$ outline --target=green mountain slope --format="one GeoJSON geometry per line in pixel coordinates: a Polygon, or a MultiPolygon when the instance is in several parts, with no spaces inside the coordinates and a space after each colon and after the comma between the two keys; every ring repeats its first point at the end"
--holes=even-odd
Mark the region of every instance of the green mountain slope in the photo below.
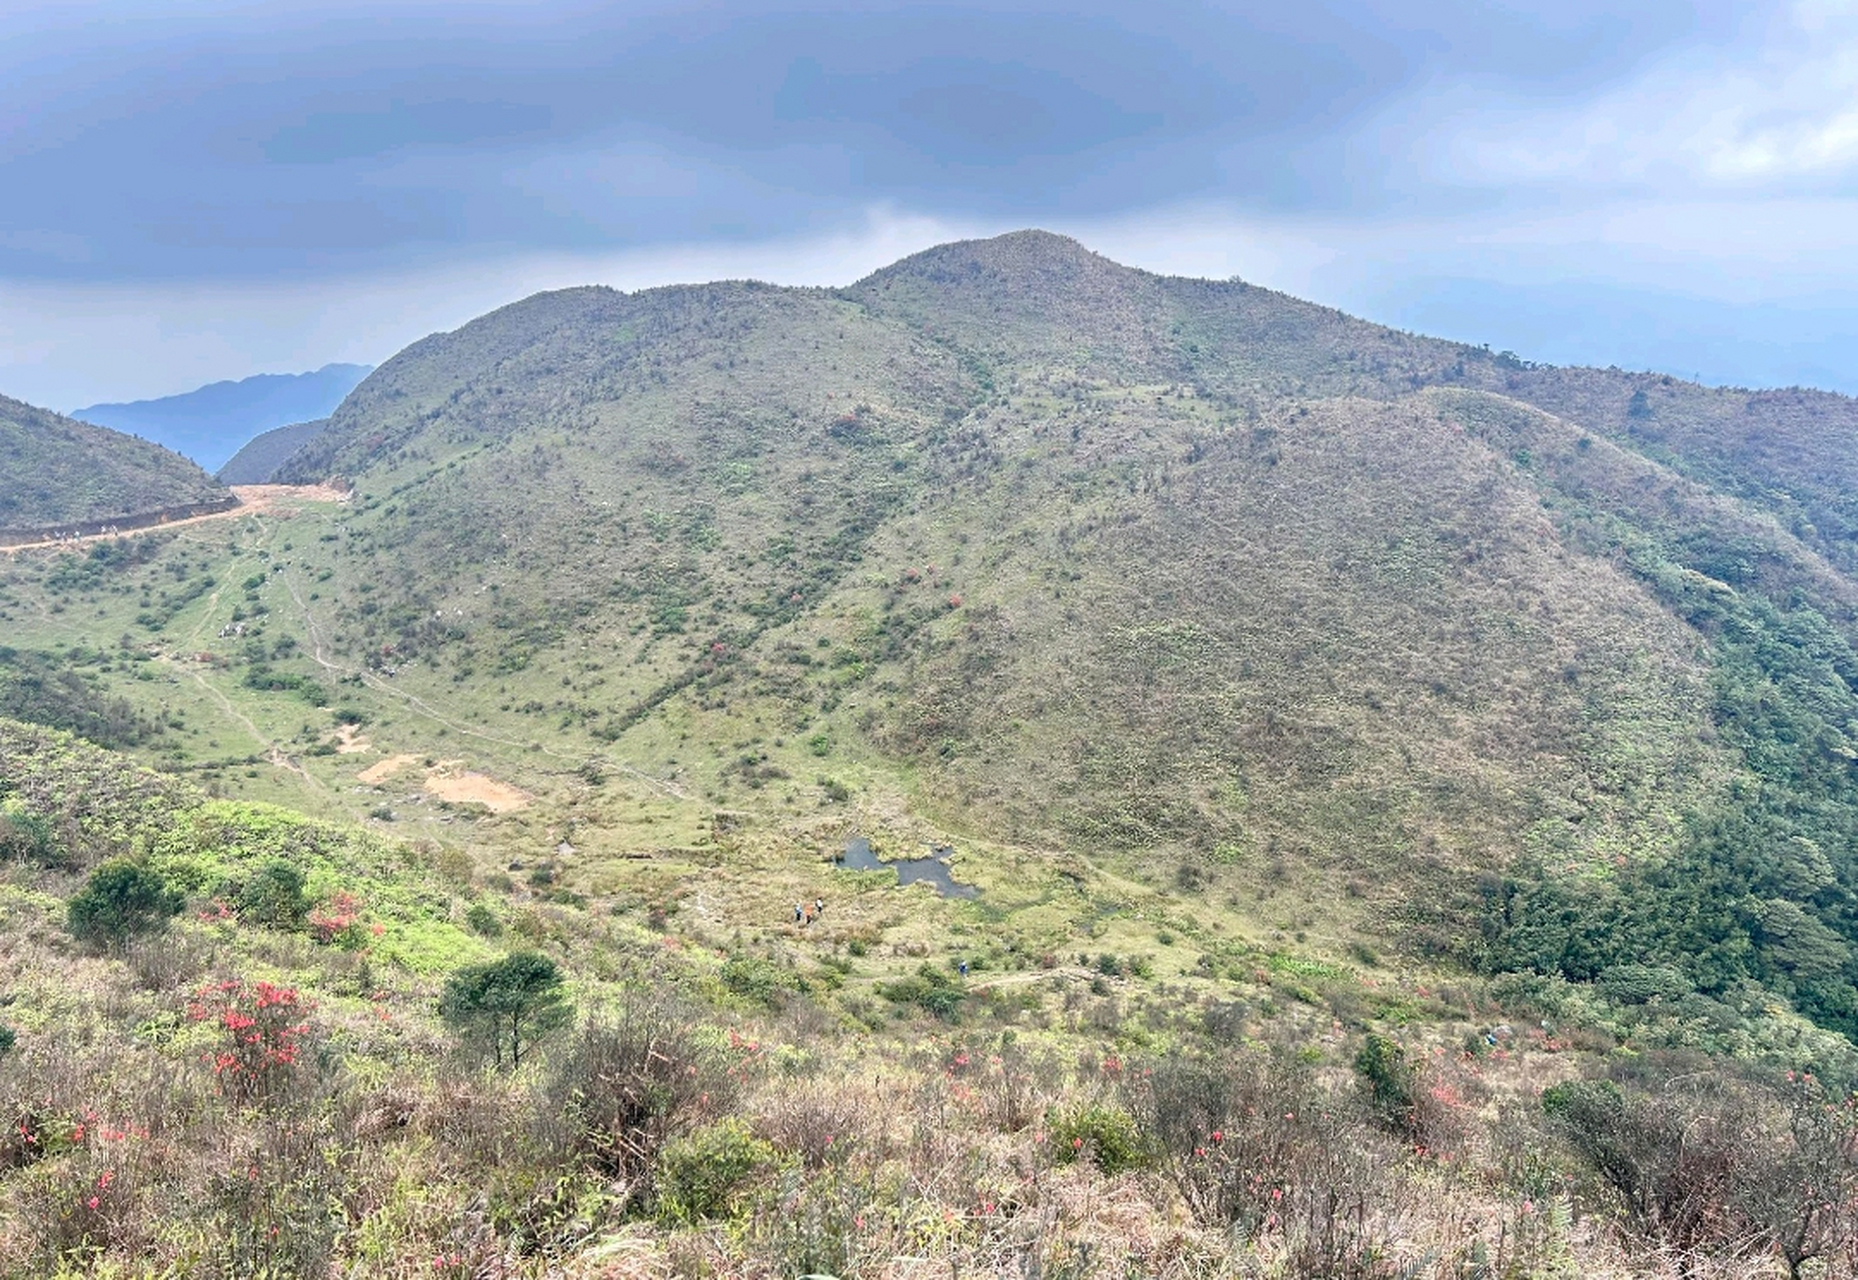
{"type": "Polygon", "coordinates": [[[155,444],[0,397],[0,468],[7,480],[0,488],[0,530],[32,530],[176,510],[197,504],[230,503],[232,496],[193,463],[155,444]]]}
{"type": "Polygon", "coordinates": [[[328,548],[318,608],[330,655],[482,716],[503,736],[678,774],[713,804],[782,810],[832,802],[849,776],[968,836],[1118,857],[1132,873],[1217,900],[1311,904],[1353,926],[1486,963],[1594,978],[1624,964],[1670,963],[1717,997],[1747,982],[1795,996],[1829,1024],[1858,1031],[1858,793],[1856,588],[1845,572],[1835,454],[1853,422],[1850,401],[1708,390],[1610,371],[1541,369],[1485,350],[1402,334],[1249,285],[1160,278],[1111,263],[1060,237],[1030,232],[929,250],[839,292],[722,284],[631,294],[589,288],[537,296],[409,348],[364,381],[282,478],[355,477],[359,501],[328,548]],[[1789,872],[1803,840],[1827,861],[1789,872]]]}
{"type": "Polygon", "coordinates": [[[914,1258],[954,1274],[1858,1275],[1858,596],[1837,529],[1850,401],[1705,389],[1617,371],[1561,370],[1380,328],[1248,285],[1154,278],[1037,232],[919,254],[842,291],[743,285],[542,294],[415,345],[373,374],[284,472],[354,482],[274,494],[224,519],[0,557],[0,1115],[0,1274],[866,1275],[914,1258]],[[928,848],[962,893],[904,881],[928,848]],[[895,871],[835,864],[856,836],[895,871]]]}

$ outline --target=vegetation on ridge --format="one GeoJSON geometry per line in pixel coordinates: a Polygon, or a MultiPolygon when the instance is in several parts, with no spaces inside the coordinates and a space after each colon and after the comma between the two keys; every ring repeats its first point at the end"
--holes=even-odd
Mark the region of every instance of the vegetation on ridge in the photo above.
{"type": "Polygon", "coordinates": [[[38,724],[0,723],[0,943],[21,959],[0,1081],[35,1135],[98,1113],[150,1131],[127,1207],[94,1219],[127,1156],[61,1143],[0,1173],[0,1254],[45,1270],[161,1264],[198,1273],[907,1274],[909,1266],[1077,1275],[1842,1275],[1858,1267],[1851,1090],[1858,1077],[1857,585],[1848,577],[1835,454],[1853,426],[1850,401],[1708,390],[1615,371],[1563,370],[1382,329],[1248,285],[1155,278],[1028,232],[929,251],[837,292],[734,285],[544,294],[415,345],[373,374],[288,467],[355,485],[223,521],[0,562],[0,709],[38,724]],[[125,858],[180,915],[96,954],[67,930],[91,875],[125,858]],[[857,835],[890,861],[938,849],[970,900],[829,861],[857,835]],[[243,1183],[188,1151],[251,1153],[243,1183]],[[169,1073],[168,1095],[138,1093],[144,1061],[169,1073]]]}
{"type": "Polygon", "coordinates": [[[0,467],[8,479],[0,491],[0,530],[35,530],[175,509],[230,496],[194,463],[153,443],[77,421],[0,396],[0,467]]]}

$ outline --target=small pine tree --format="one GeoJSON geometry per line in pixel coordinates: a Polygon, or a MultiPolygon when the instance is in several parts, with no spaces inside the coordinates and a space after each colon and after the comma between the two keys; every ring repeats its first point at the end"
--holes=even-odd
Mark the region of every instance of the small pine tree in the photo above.
{"type": "Polygon", "coordinates": [[[124,858],[105,862],[94,871],[85,888],[67,903],[67,929],[78,941],[99,947],[119,947],[136,935],[157,931],[183,907],[182,894],[170,888],[157,872],[124,858]]]}
{"type": "Polygon", "coordinates": [[[563,990],[563,980],[555,962],[538,952],[515,952],[499,961],[459,969],[447,981],[440,1002],[440,1014],[463,1037],[486,1049],[496,1066],[519,1067],[525,1055],[542,1037],[570,1021],[573,1009],[563,990]]]}

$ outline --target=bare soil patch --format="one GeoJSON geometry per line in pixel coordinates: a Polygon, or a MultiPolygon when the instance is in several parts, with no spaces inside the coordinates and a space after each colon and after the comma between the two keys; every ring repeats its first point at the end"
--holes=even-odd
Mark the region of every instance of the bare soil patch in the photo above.
{"type": "Polygon", "coordinates": [[[417,762],[420,757],[412,754],[402,754],[385,758],[357,774],[358,781],[370,785],[377,785],[388,780],[407,767],[417,762]]]}
{"type": "Polygon", "coordinates": [[[447,766],[442,766],[425,779],[424,790],[440,799],[452,803],[479,803],[494,814],[520,810],[534,798],[520,789],[473,771],[451,772],[447,766]]]}
{"type": "Polygon", "coordinates": [[[240,499],[242,506],[224,514],[235,514],[240,511],[251,513],[269,511],[281,505],[290,505],[303,502],[347,502],[350,496],[349,492],[324,483],[315,485],[251,485],[231,486],[232,492],[240,499]]]}

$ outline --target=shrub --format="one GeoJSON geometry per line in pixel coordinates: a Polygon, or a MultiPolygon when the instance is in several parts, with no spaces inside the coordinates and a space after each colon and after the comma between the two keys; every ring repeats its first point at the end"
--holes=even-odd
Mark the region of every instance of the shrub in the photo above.
{"type": "Polygon", "coordinates": [[[572,1019],[572,1008],[563,991],[563,979],[554,961],[536,951],[514,953],[498,961],[459,969],[446,982],[439,1006],[442,1017],[469,1041],[486,1051],[496,1066],[519,1067],[525,1053],[542,1038],[572,1019]]]}
{"type": "Polygon", "coordinates": [[[754,1136],[739,1118],[729,1117],[668,1143],[659,1157],[657,1172],[658,1212],[669,1222],[687,1224],[736,1215],[742,1194],[757,1173],[776,1167],[779,1156],[772,1145],[754,1136]]]}
{"type": "Polygon", "coordinates": [[[1811,1259],[1833,1255],[1858,1241],[1858,1224],[1850,1210],[1858,1191],[1858,1120],[1849,1104],[1836,1104],[1812,1076],[1791,1072],[1784,1087],[1761,1087],[1737,1081],[1721,1071],[1681,1071],[1647,1092],[1609,1080],[1572,1080],[1544,1091],[1541,1105],[1551,1124],[1634,1234],[1681,1260],[1686,1271],[1703,1258],[1737,1259],[1758,1242],[1780,1255],[1795,1277],[1811,1259]]]}
{"type": "Polygon", "coordinates": [[[4,1024],[0,1024],[0,1057],[4,1057],[15,1045],[17,1038],[15,1030],[4,1024]]]}
{"type": "Polygon", "coordinates": [[[1386,1275],[1387,1247],[1397,1232],[1400,1193],[1387,1171],[1388,1161],[1354,1111],[1325,1093],[1306,1066],[1249,1052],[1210,1058],[1169,1057],[1128,1076],[1133,1110],[1162,1170],[1200,1224],[1228,1229],[1245,1241],[1273,1235],[1281,1240],[1286,1262],[1284,1274],[1363,1277],[1386,1275]]]}
{"type": "Polygon", "coordinates": [[[40,866],[55,866],[62,862],[50,825],[43,819],[15,807],[0,807],[0,859],[29,863],[40,866]]]}
{"type": "Polygon", "coordinates": [[[311,906],[304,894],[304,876],[295,866],[279,858],[266,864],[240,888],[236,904],[240,918],[248,922],[293,931],[303,926],[311,906]]]}
{"type": "Polygon", "coordinates": [[[295,989],[260,981],[249,984],[239,980],[229,980],[200,989],[187,1011],[192,1021],[216,1024],[222,1031],[222,1046],[207,1057],[223,1093],[241,1102],[257,1100],[274,1093],[290,1075],[300,1059],[309,1027],[307,1018],[310,1008],[295,989]]]}
{"type": "Polygon", "coordinates": [[[1417,1074],[1408,1060],[1404,1049],[1395,1040],[1377,1033],[1370,1033],[1354,1061],[1354,1069],[1366,1092],[1372,1109],[1381,1121],[1398,1132],[1407,1133],[1412,1128],[1417,1090],[1417,1074]]]}
{"type": "Polygon", "coordinates": [[[1073,1108],[1054,1117],[1050,1132],[1054,1155],[1061,1163],[1071,1163],[1079,1159],[1088,1159],[1109,1176],[1148,1164],[1149,1154],[1134,1117],[1124,1108],[1100,1102],[1073,1108]]]}
{"type": "Polygon", "coordinates": [[[367,943],[367,931],[361,920],[363,905],[357,896],[349,892],[340,890],[333,893],[324,908],[310,912],[307,921],[313,937],[320,943],[349,951],[361,950],[367,943]]]}
{"type": "Polygon", "coordinates": [[[625,1199],[641,1199],[649,1194],[653,1173],[665,1144],[709,1115],[727,1108],[733,1096],[733,1078],[724,1072],[714,1054],[699,1047],[689,1033],[696,1020],[690,1012],[660,996],[634,996],[613,1020],[591,1021],[556,1061],[546,1087],[547,1115],[559,1127],[552,1144],[621,1189],[625,1199]]]}
{"type": "Polygon", "coordinates": [[[751,956],[737,955],[724,962],[719,977],[724,987],[733,994],[767,1008],[779,1008],[787,994],[798,988],[797,976],[764,959],[751,956]]]}
{"type": "Polygon", "coordinates": [[[478,902],[473,904],[465,911],[465,922],[475,933],[488,938],[499,937],[503,931],[503,924],[495,912],[486,903],[478,902]]]}
{"type": "Polygon", "coordinates": [[[71,899],[67,906],[67,928],[78,941],[100,947],[118,948],[135,936],[157,931],[182,909],[183,899],[157,872],[129,860],[115,859],[100,865],[91,876],[85,889],[71,899]]]}
{"type": "Polygon", "coordinates": [[[965,994],[957,981],[944,971],[926,963],[919,967],[917,974],[877,985],[877,994],[894,1003],[916,1005],[945,1021],[953,1021],[957,1016],[965,994]]]}

